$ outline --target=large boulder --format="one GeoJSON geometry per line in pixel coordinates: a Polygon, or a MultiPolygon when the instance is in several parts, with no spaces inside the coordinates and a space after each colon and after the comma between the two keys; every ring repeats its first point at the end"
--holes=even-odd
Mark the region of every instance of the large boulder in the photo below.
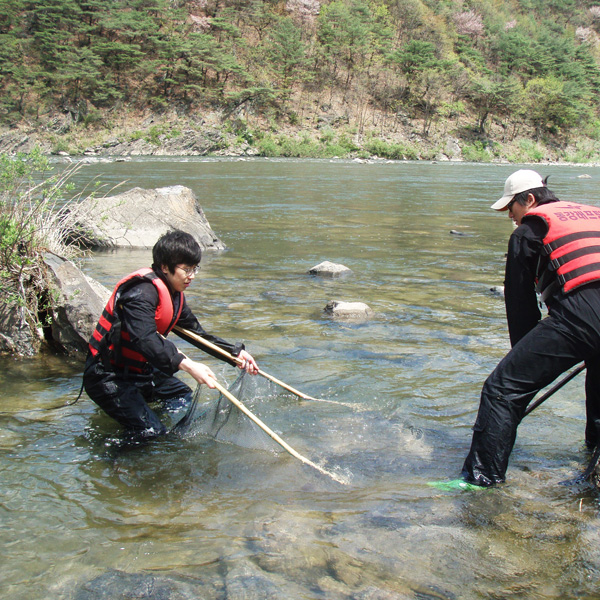
{"type": "Polygon", "coordinates": [[[224,250],[225,246],[212,230],[192,190],[183,186],[179,185],[155,189],[134,188],[124,193],[104,198],[87,198],[78,207],[73,241],[92,248],[134,247],[149,248],[153,246],[161,235],[170,230],[181,229],[191,234],[197,241],[203,250],[224,250]]]}
{"type": "Polygon", "coordinates": [[[51,299],[48,310],[49,316],[45,330],[45,337],[49,344],[71,356],[85,357],[88,347],[88,342],[111,292],[95,280],[87,277],[74,263],[52,253],[45,253],[44,262],[48,268],[47,277],[51,299]]]}

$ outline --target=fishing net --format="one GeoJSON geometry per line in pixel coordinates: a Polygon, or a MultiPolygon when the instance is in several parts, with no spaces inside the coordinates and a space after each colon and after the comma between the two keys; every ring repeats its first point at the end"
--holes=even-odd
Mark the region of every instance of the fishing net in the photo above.
{"type": "MultiPolygon", "coordinates": [[[[273,453],[278,453],[282,451],[281,446],[276,442],[245,414],[222,394],[216,399],[202,401],[203,396],[210,393],[214,395],[215,391],[210,391],[206,386],[198,385],[195,391],[187,413],[179,423],[174,427],[173,431],[186,437],[203,436],[250,449],[266,450],[273,453]]],[[[254,412],[254,405],[258,405],[258,401],[264,403],[265,398],[272,394],[271,386],[264,383],[260,384],[257,378],[246,377],[245,370],[228,389],[230,393],[243,403],[247,408],[254,412]]]]}
{"type": "MultiPolygon", "coordinates": [[[[261,409],[265,408],[267,395],[264,388],[269,384],[259,385],[256,377],[246,378],[244,371],[228,389],[219,386],[222,392],[216,400],[201,403],[201,396],[206,389],[198,385],[194,394],[188,411],[183,419],[172,430],[187,437],[198,435],[209,437],[224,442],[251,449],[265,450],[277,454],[283,449],[302,462],[337,482],[345,485],[349,482],[347,476],[327,470],[296,451],[273,430],[256,415],[252,405],[259,399],[261,409]],[[241,405],[242,410],[235,405],[241,405]]],[[[276,411],[269,414],[269,420],[280,412],[276,411]]]]}

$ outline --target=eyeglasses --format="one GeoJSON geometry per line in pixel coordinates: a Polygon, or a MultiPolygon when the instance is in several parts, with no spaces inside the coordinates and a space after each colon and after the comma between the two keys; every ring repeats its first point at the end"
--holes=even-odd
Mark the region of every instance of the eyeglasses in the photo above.
{"type": "Polygon", "coordinates": [[[516,199],[514,196],[513,199],[509,202],[507,206],[507,210],[511,210],[513,205],[515,204],[516,200],[516,199]]]}
{"type": "Polygon", "coordinates": [[[201,266],[197,265],[193,267],[183,267],[178,265],[175,267],[183,271],[187,277],[191,277],[192,275],[196,275],[199,271],[201,266]]]}

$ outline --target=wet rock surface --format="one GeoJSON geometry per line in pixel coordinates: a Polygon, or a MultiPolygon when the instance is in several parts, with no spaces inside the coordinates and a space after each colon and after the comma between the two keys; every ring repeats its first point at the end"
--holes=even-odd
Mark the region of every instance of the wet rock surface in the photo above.
{"type": "Polygon", "coordinates": [[[214,590],[196,581],[187,579],[183,577],[157,575],[149,573],[130,573],[112,569],[83,584],[75,593],[74,600],[188,600],[209,597],[213,597],[214,590]]]}

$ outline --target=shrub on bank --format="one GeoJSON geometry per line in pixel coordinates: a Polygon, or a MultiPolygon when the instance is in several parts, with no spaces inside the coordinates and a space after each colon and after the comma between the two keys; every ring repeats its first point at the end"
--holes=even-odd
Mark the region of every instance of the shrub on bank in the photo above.
{"type": "Polygon", "coordinates": [[[282,135],[273,136],[268,134],[258,141],[256,147],[260,156],[267,157],[310,158],[331,158],[335,157],[342,158],[347,157],[351,152],[348,142],[332,141],[322,141],[313,139],[307,133],[299,138],[295,138],[282,135]]]}
{"type": "Polygon", "coordinates": [[[372,155],[393,160],[419,160],[419,152],[414,146],[400,143],[390,143],[378,138],[374,138],[367,141],[364,145],[365,150],[372,155]]]}
{"type": "Polygon", "coordinates": [[[76,252],[75,246],[66,242],[67,234],[75,217],[72,207],[76,199],[67,200],[64,196],[70,189],[68,182],[70,176],[79,168],[77,164],[60,173],[53,173],[47,158],[37,149],[29,154],[19,154],[13,157],[4,154],[0,155],[0,314],[11,318],[17,329],[28,329],[33,332],[44,328],[49,305],[52,301],[52,293],[47,282],[43,254],[48,251],[67,257],[73,257],[76,252]]]}

